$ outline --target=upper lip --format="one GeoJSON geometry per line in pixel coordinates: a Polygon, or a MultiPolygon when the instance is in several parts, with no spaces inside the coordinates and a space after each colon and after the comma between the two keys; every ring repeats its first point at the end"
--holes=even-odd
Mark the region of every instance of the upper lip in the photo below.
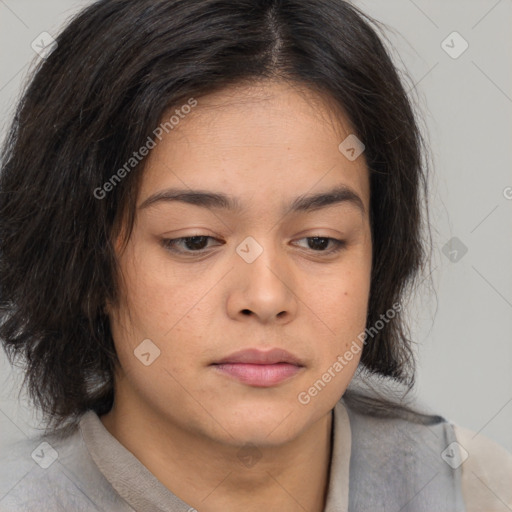
{"type": "Polygon", "coordinates": [[[249,364],[266,364],[287,363],[299,366],[304,366],[300,359],[284,349],[279,348],[275,348],[265,351],[254,348],[252,349],[246,349],[235,352],[218,361],[217,361],[212,364],[244,363],[249,364]]]}

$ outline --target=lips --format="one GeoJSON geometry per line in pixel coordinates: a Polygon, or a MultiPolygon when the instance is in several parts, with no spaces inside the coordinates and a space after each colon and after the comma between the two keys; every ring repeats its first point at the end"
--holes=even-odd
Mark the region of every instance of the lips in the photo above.
{"type": "Polygon", "coordinates": [[[245,385],[261,388],[266,388],[276,386],[289,380],[296,375],[304,372],[304,364],[300,359],[284,349],[275,348],[268,351],[263,351],[256,349],[247,349],[236,352],[212,364],[214,370],[219,374],[230,379],[234,379],[245,385]]]}
{"type": "Polygon", "coordinates": [[[286,363],[300,367],[304,366],[303,362],[300,359],[284,349],[276,348],[267,351],[262,351],[258,349],[245,349],[234,353],[212,364],[231,364],[242,363],[249,364],[270,365],[280,363],[286,363]]]}

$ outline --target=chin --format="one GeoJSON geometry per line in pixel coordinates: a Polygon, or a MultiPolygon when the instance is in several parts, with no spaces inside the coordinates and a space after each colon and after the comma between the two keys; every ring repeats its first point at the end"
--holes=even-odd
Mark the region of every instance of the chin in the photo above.
{"type": "Polygon", "coordinates": [[[288,407],[276,404],[276,407],[267,406],[259,411],[256,405],[249,405],[245,408],[232,410],[232,414],[225,414],[221,423],[229,434],[227,436],[227,442],[242,445],[250,443],[260,446],[276,446],[284,444],[294,439],[313,422],[309,416],[304,416],[304,411],[299,408],[288,407]]]}

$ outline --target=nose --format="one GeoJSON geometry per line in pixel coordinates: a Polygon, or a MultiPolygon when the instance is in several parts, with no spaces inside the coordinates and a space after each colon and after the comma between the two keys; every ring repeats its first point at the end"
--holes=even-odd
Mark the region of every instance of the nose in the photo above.
{"type": "Polygon", "coordinates": [[[270,243],[260,243],[260,254],[252,262],[250,258],[245,258],[243,252],[234,255],[235,266],[232,279],[231,290],[228,302],[228,314],[233,318],[239,320],[249,317],[256,317],[262,324],[277,321],[286,323],[296,315],[297,307],[297,287],[292,267],[286,260],[287,256],[284,251],[271,247],[270,243]]]}

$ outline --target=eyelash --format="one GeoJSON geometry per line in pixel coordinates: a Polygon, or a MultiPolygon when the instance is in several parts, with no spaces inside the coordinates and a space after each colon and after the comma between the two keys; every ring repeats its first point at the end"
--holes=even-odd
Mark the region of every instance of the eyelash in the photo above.
{"type": "MultiPolygon", "coordinates": [[[[171,252],[184,255],[201,254],[205,254],[207,250],[203,249],[196,251],[184,251],[175,249],[176,243],[179,242],[189,240],[196,238],[216,239],[213,237],[199,234],[190,236],[173,239],[162,239],[162,243],[164,247],[167,250],[171,252]]],[[[332,255],[340,251],[346,247],[346,241],[324,236],[312,236],[308,237],[305,237],[299,240],[317,239],[333,241],[335,247],[330,250],[321,250],[319,251],[311,250],[315,253],[332,255]]]]}

